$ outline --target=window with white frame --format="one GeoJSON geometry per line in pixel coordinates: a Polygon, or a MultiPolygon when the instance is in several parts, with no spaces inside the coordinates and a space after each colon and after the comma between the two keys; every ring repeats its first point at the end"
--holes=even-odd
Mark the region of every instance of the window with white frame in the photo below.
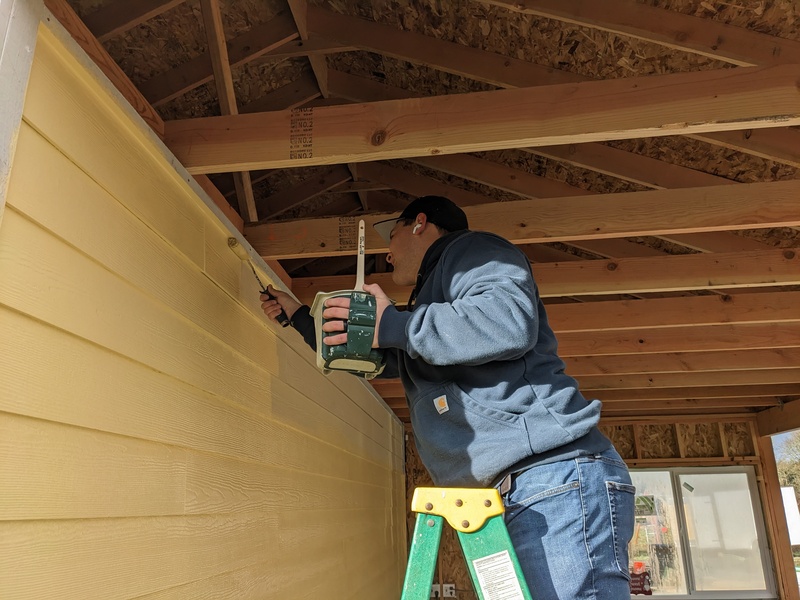
{"type": "Polygon", "coordinates": [[[634,533],[629,549],[633,597],[640,593],[664,596],[729,599],[740,598],[776,598],[767,548],[763,516],[759,506],[755,475],[753,467],[687,468],[632,470],[631,475],[636,489],[636,512],[634,533]]]}

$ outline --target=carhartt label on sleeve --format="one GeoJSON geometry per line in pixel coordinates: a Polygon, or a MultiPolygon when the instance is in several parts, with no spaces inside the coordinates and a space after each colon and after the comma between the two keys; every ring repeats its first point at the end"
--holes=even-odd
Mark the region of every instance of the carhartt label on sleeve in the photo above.
{"type": "Polygon", "coordinates": [[[507,550],[484,557],[472,561],[478,580],[479,584],[485,600],[524,600],[524,596],[515,572],[513,563],[507,550]]]}
{"type": "Polygon", "coordinates": [[[445,395],[443,395],[438,397],[433,400],[437,411],[439,414],[443,414],[449,410],[449,406],[445,395]]]}

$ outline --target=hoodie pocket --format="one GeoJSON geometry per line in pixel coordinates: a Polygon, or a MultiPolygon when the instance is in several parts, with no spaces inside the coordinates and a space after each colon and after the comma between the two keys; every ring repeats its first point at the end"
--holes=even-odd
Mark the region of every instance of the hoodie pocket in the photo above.
{"type": "Polygon", "coordinates": [[[500,472],[531,455],[530,441],[526,424],[520,416],[495,409],[487,402],[478,402],[456,385],[451,383],[430,390],[413,401],[411,409],[411,418],[420,456],[437,485],[488,486],[500,472]]]}

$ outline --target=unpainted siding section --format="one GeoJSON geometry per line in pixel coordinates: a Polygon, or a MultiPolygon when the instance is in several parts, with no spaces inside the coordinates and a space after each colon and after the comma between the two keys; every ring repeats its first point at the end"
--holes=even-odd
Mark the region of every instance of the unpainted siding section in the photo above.
{"type": "Polygon", "coordinates": [[[226,246],[229,233],[166,158],[141,123],[136,123],[49,27],[41,26],[0,235],[0,565],[0,598],[370,598],[399,596],[406,555],[402,426],[371,390],[353,376],[322,376],[296,332],[277,330],[259,314],[257,287],[251,272],[226,246]]]}

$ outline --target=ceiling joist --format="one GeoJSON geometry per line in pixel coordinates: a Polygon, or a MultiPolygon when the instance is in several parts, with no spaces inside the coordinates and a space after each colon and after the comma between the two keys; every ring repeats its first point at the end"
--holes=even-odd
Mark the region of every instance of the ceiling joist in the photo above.
{"type": "Polygon", "coordinates": [[[166,123],[166,143],[192,174],[316,165],[570,143],[800,124],[800,92],[797,88],[800,66],[782,65],[777,67],[723,70],[495,91],[269,113],[199,118],[166,123]]]}
{"type": "MultiPolygon", "coordinates": [[[[669,255],[655,258],[633,258],[609,260],[585,260],[551,263],[538,263],[532,265],[540,296],[544,298],[567,296],[594,296],[610,294],[636,294],[715,289],[744,289],[777,285],[800,285],[800,258],[794,250],[769,250],[755,252],[720,254],[669,255]]],[[[294,278],[292,289],[301,301],[310,305],[317,292],[348,288],[352,282],[345,277],[333,276],[294,278]]],[[[411,292],[411,286],[399,286],[394,283],[390,273],[375,273],[366,277],[368,283],[376,283],[400,305],[404,305],[411,292]]]]}
{"type": "MultiPolygon", "coordinates": [[[[550,199],[536,199],[468,206],[464,210],[470,222],[519,244],[607,238],[691,233],[732,229],[750,229],[770,227],[797,227],[800,221],[797,199],[800,194],[800,179],[777,182],[625,193],[550,199]]],[[[353,243],[340,236],[341,222],[335,218],[280,222],[246,228],[246,234],[250,242],[262,256],[276,259],[343,254],[353,252],[353,243]]],[[[369,226],[367,230],[367,252],[387,252],[387,243],[369,226]]],[[[368,226],[387,216],[383,215],[363,215],[368,226]]]]}

